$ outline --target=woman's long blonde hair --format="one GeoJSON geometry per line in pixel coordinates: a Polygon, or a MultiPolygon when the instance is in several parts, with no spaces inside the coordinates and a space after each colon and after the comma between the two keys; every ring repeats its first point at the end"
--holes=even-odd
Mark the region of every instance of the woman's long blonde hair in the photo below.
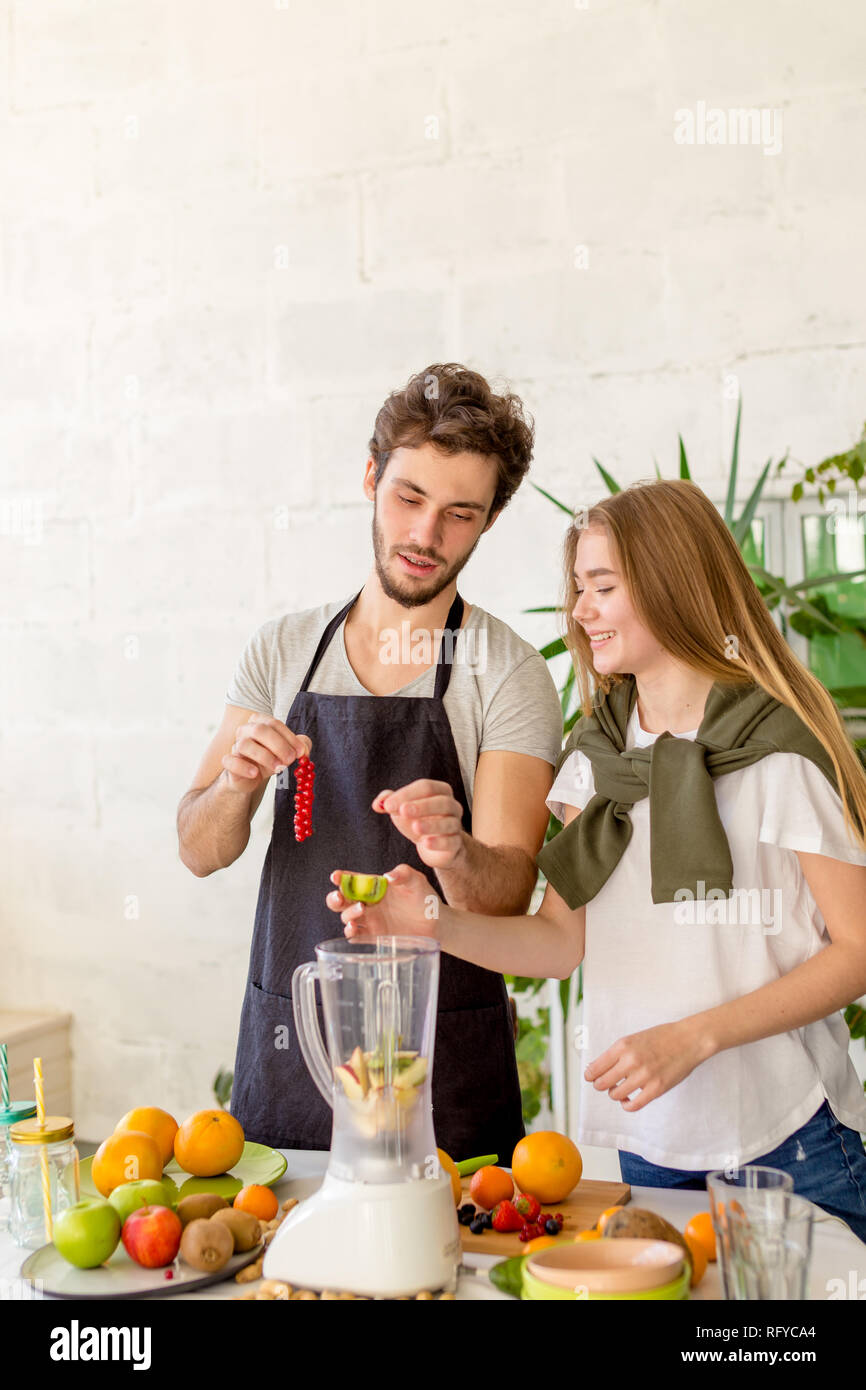
{"type": "Polygon", "coordinates": [[[606,691],[624,676],[596,673],[587,633],[572,615],[577,599],[574,574],[577,546],[582,531],[590,527],[604,529],[615,554],[636,613],[668,653],[687,666],[725,684],[757,683],[774,698],[793,709],[826,749],[832,761],[844,809],[845,822],[859,844],[866,848],[866,776],[834,701],[820,681],[799,661],[776,627],[732,535],[709,498],[692,481],[660,480],[634,485],[577,514],[565,537],[565,641],[572,655],[580,707],[589,712],[595,690],[606,691]]]}

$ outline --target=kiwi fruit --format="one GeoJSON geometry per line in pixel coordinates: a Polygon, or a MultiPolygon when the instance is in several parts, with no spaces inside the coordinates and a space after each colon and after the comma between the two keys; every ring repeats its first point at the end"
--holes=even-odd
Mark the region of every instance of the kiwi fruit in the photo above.
{"type": "Polygon", "coordinates": [[[224,1209],[229,1205],[225,1198],[215,1193],[196,1193],[181,1199],[177,1206],[177,1213],[184,1227],[193,1220],[210,1218],[218,1210],[224,1209]]]}
{"type": "Polygon", "coordinates": [[[232,1234],[235,1252],[245,1252],[254,1248],[261,1241],[261,1227],[258,1219],[250,1213],[231,1207],[225,1207],[213,1213],[209,1221],[224,1224],[232,1234]]]}
{"type": "Polygon", "coordinates": [[[185,1262],[195,1269],[204,1272],[216,1272],[224,1266],[234,1253],[234,1242],[231,1230],[225,1223],[206,1218],[195,1218],[184,1227],[180,1245],[180,1253],[185,1262]]]}
{"type": "Polygon", "coordinates": [[[383,876],[350,872],[341,874],[340,890],[343,897],[348,901],[359,901],[371,905],[380,902],[385,895],[388,885],[387,879],[383,876]]]}

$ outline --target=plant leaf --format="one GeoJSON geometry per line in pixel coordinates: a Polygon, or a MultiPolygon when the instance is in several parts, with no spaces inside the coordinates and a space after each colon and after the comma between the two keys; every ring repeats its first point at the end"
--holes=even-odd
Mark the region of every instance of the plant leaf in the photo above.
{"type": "Polygon", "coordinates": [[[548,660],[567,651],[563,638],[557,638],[547,644],[539,650],[544,659],[548,660]]]}
{"type": "Polygon", "coordinates": [[[608,489],[610,493],[614,494],[620,492],[621,488],[593,455],[593,461],[608,489]]]}
{"type": "Polygon", "coordinates": [[[737,544],[742,545],[749,531],[753,517],[759,503],[762,491],[773,459],[769,459],[758,479],[739,519],[731,529],[737,544]]]}
{"type": "Polygon", "coordinates": [[[535,489],[556,506],[565,512],[571,517],[574,518],[574,510],[562,502],[555,498],[548,492],[533,481],[532,485],[535,489]]]}
{"type": "Polygon", "coordinates": [[[742,399],[740,395],[738,404],[733,443],[731,464],[728,483],[728,488],[725,506],[724,517],[726,523],[729,527],[733,527],[733,521],[737,478],[742,399]]]}
{"type": "Polygon", "coordinates": [[[691,480],[691,475],[689,469],[684,443],[681,435],[678,435],[679,445],[680,477],[682,479],[691,480]]]}

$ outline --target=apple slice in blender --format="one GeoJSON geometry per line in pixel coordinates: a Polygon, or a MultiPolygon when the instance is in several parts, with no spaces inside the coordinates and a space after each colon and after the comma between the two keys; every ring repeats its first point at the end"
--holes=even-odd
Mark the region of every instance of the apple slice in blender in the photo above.
{"type": "Polygon", "coordinates": [[[368,904],[376,904],[383,899],[387,890],[387,880],[384,876],[350,872],[341,874],[340,889],[343,898],[349,901],[358,901],[368,904]]]}
{"type": "Polygon", "coordinates": [[[370,1088],[370,1080],[367,1065],[363,1051],[360,1046],[356,1046],[350,1058],[348,1065],[356,1076],[362,1088],[364,1095],[366,1095],[370,1088]]]}
{"type": "Polygon", "coordinates": [[[351,1100],[363,1100],[365,1096],[365,1091],[358,1076],[348,1064],[344,1064],[335,1068],[335,1073],[341,1082],[345,1093],[351,1100]]]}
{"type": "Polygon", "coordinates": [[[396,1090],[409,1090],[421,1084],[427,1075],[427,1061],[425,1057],[417,1056],[406,1069],[399,1072],[394,1078],[393,1085],[396,1090]]]}

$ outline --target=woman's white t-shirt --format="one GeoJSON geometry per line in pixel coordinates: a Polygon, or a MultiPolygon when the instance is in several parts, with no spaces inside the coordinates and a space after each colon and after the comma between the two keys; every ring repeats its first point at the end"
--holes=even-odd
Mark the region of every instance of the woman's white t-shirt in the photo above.
{"type": "MultiPolygon", "coordinates": [[[[848,1052],[849,1033],[841,1011],[793,1031],[724,1050],[703,1063],[678,1085],[633,1113],[582,1077],[583,1069],[620,1037],[724,1004],[777,979],[821,950],[831,939],[794,851],[805,851],[864,865],[866,856],[848,837],[840,798],[818,767],[798,753],[777,752],[714,780],[717,805],[733,859],[733,895],[727,900],[653,904],[651,900],[649,798],[636,802],[630,813],[634,833],[623,856],[598,894],[587,904],[583,987],[584,997],[578,1136],[584,1143],[633,1152],[655,1164],[686,1169],[708,1169],[743,1163],[772,1150],[808,1120],[826,1098],[838,1120],[866,1133],[866,1098],[848,1052]]],[[[594,794],[593,768],[585,755],[575,750],[563,764],[547,798],[548,809],[562,821],[566,804],[583,809],[594,794]]],[[[627,728],[626,747],[650,745],[658,736],[641,729],[636,704],[627,728]]],[[[695,739],[697,730],[676,736],[695,739]]]]}

